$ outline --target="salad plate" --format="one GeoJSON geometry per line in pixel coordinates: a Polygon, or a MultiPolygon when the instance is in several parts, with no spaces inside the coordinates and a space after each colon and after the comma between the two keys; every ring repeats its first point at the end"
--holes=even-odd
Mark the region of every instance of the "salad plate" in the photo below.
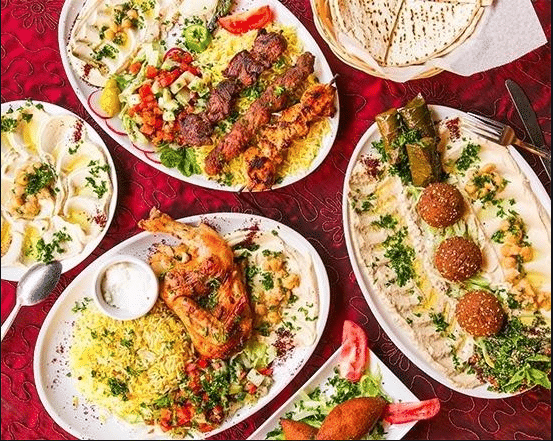
{"type": "MultiPolygon", "coordinates": [[[[145,261],[154,244],[166,239],[166,235],[143,232],[128,239],[104,254],[85,269],[64,291],[53,306],[45,320],[38,337],[34,355],[34,377],[39,396],[45,408],[57,424],[76,437],[83,439],[172,439],[170,434],[142,423],[130,424],[111,414],[105,416],[105,410],[85,399],[76,388],[75,378],[70,377],[69,356],[76,317],[74,308],[87,297],[92,297],[94,275],[103,263],[120,255],[132,256],[145,261]]],[[[262,217],[237,213],[215,213],[179,219],[187,224],[207,223],[222,235],[253,228],[257,231],[269,231],[278,236],[282,241],[312,262],[312,271],[318,294],[319,308],[314,327],[316,333],[312,342],[304,346],[296,346],[281,359],[274,360],[273,368],[273,383],[266,394],[253,404],[247,404],[226,419],[213,431],[203,434],[207,437],[229,428],[253,414],[272,400],[302,368],[317,346],[327,320],[330,298],[328,277],[322,261],[313,246],[297,232],[278,222],[262,217]]]]}
{"type": "MultiPolygon", "coordinates": [[[[428,341],[429,351],[425,351],[413,343],[414,335],[410,326],[411,320],[405,311],[402,320],[396,310],[384,296],[379,295],[379,290],[375,288],[375,277],[370,272],[370,264],[357,239],[360,221],[355,221],[362,209],[355,210],[355,202],[352,198],[351,182],[355,167],[362,161],[369,167],[370,158],[378,158],[378,154],[372,144],[381,138],[377,124],[375,122],[362,137],[352,155],[346,174],[343,193],[343,218],[347,248],[356,278],[363,294],[377,320],[396,346],[417,366],[433,379],[454,390],[470,396],[489,399],[505,398],[521,392],[499,392],[489,389],[489,384],[473,384],[464,386],[453,381],[442,368],[435,363],[430,354],[434,350],[439,353],[433,340],[428,341]]],[[[510,168],[520,170],[512,173],[522,183],[521,187],[529,188],[524,193],[526,200],[535,202],[522,204],[526,213],[531,207],[539,213],[536,217],[544,220],[550,217],[551,204],[550,199],[539,179],[521,155],[512,147],[507,148],[512,159],[506,160],[510,168]]],[[[462,119],[463,112],[446,106],[429,105],[433,120],[437,122],[448,120],[452,121],[462,119]]],[[[493,227],[492,217],[488,216],[482,224],[493,227]]],[[[514,205],[517,198],[511,195],[510,204],[514,205]]],[[[472,142],[473,138],[467,139],[463,137],[462,142],[472,142]]],[[[435,315],[433,319],[437,324],[439,317],[435,315]]],[[[475,142],[486,142],[475,137],[475,142]]],[[[387,213],[381,212],[381,219],[387,213]]],[[[427,261],[432,262],[432,258],[428,257],[427,261]]],[[[539,250],[539,256],[544,254],[539,250]]],[[[448,341],[454,341],[454,336],[448,341]]],[[[417,317],[422,316],[419,311],[417,317]]],[[[537,240],[534,233],[533,239],[537,240]]],[[[462,379],[468,383],[468,379],[462,379]]],[[[507,182],[511,179],[510,175],[507,182]]]]}
{"type": "MultiPolygon", "coordinates": [[[[335,371],[339,363],[342,348],[339,348],[325,363],[308,381],[305,385],[294,394],[267,420],[247,439],[252,440],[257,440],[272,439],[270,433],[279,427],[279,422],[281,418],[286,418],[286,414],[292,412],[292,420],[294,408],[301,407],[302,400],[308,399],[307,394],[324,384],[329,379],[335,375],[335,371]]],[[[369,370],[371,374],[381,376],[382,391],[394,402],[416,402],[420,401],[395,375],[371,350],[369,358],[369,370]]],[[[384,434],[382,439],[402,439],[417,422],[410,422],[408,423],[390,425],[384,422],[384,434]]],[[[321,390],[324,392],[324,386],[321,390]]]]}
{"type": "MultiPolygon", "coordinates": [[[[189,166],[186,172],[164,160],[160,155],[162,151],[150,142],[140,142],[128,136],[128,124],[118,116],[106,117],[98,104],[101,88],[94,86],[77,72],[71,61],[69,42],[74,24],[80,12],[85,4],[85,0],[66,0],[60,16],[58,36],[59,47],[64,68],[73,89],[89,114],[108,135],[136,157],[155,168],[177,179],[206,188],[228,191],[242,191],[246,184],[229,182],[228,177],[231,173],[226,171],[223,175],[210,176],[204,171],[197,168],[192,172],[188,169],[196,166],[189,166]]],[[[290,30],[295,45],[315,56],[314,77],[321,83],[331,83],[334,77],[326,58],[313,37],[293,13],[277,0],[239,0],[233,3],[233,12],[240,12],[266,6],[271,7],[273,22],[290,30]]],[[[325,131],[320,132],[321,137],[311,143],[318,146],[314,151],[311,147],[308,153],[298,153],[299,163],[277,179],[271,188],[276,189],[296,182],[313,172],[323,161],[331,149],[337,132],[339,119],[339,105],[337,93],[335,96],[335,113],[328,119],[325,131]],[[308,166],[302,155],[310,157],[308,166]]],[[[167,44],[171,44],[175,33],[172,31],[167,34],[167,44]]],[[[233,168],[232,174],[237,176],[243,173],[233,168]]],[[[190,7],[193,13],[194,7],[190,7]]]]}

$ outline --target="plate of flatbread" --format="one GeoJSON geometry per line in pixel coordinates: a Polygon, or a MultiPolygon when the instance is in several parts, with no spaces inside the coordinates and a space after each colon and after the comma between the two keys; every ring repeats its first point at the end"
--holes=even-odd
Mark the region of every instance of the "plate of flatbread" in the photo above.
{"type": "MultiPolygon", "coordinates": [[[[369,2],[358,0],[311,0],[316,27],[321,35],[333,51],[341,60],[350,65],[373,75],[382,76],[383,69],[425,65],[428,61],[448,54],[472,36],[486,9],[494,0],[376,0],[369,2]]],[[[442,72],[439,68],[430,66],[416,78],[426,77],[442,72]]]]}

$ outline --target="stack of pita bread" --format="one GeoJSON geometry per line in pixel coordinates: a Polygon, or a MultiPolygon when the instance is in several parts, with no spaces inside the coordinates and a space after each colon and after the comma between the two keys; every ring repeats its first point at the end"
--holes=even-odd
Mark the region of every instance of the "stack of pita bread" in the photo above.
{"type": "MultiPolygon", "coordinates": [[[[359,56],[359,52],[353,53],[343,44],[344,38],[352,41],[382,67],[402,67],[422,64],[431,59],[447,54],[464,42],[473,32],[484,10],[493,0],[312,0],[315,22],[319,31],[336,55],[348,64],[370,73],[375,70],[359,56]]],[[[425,76],[438,73],[440,69],[432,68],[425,76]]]]}

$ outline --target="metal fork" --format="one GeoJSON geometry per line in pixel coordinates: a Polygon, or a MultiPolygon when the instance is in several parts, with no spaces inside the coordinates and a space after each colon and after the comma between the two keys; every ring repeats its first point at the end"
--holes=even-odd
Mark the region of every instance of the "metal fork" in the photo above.
{"type": "Polygon", "coordinates": [[[466,116],[462,118],[462,121],[467,128],[474,133],[488,140],[504,146],[512,145],[517,146],[541,157],[551,161],[551,153],[546,146],[536,146],[521,140],[517,137],[512,127],[494,120],[468,112],[466,116]]]}

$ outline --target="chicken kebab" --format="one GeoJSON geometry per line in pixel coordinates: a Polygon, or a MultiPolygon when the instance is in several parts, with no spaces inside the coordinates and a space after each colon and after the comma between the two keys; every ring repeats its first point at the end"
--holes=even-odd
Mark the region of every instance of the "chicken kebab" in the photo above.
{"type": "Polygon", "coordinates": [[[256,83],[260,75],[272,66],[282,55],[287,47],[287,40],[278,32],[268,32],[264,29],[259,29],[251,50],[243,50],[239,52],[232,58],[227,67],[223,72],[225,79],[218,83],[210,94],[205,111],[197,113],[182,112],[178,119],[179,141],[180,145],[195,146],[200,146],[212,143],[211,136],[217,123],[223,120],[230,115],[237,97],[243,89],[256,83]]]}
{"type": "Polygon", "coordinates": [[[302,96],[300,102],[284,110],[275,121],[261,130],[256,142],[249,147],[244,154],[247,165],[249,182],[247,187],[251,191],[260,191],[270,189],[277,179],[279,167],[285,161],[288,149],[294,140],[306,136],[309,132],[311,125],[318,120],[325,117],[331,117],[336,113],[335,100],[336,89],[331,84],[316,84],[309,87],[302,96]]]}

